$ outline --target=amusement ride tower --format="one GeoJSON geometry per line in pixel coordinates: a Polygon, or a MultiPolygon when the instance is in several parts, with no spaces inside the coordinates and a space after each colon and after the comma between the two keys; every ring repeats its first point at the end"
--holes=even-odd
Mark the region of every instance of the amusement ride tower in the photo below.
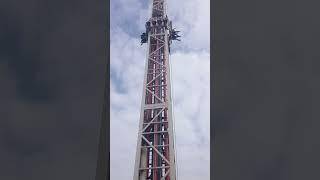
{"type": "Polygon", "coordinates": [[[179,40],[178,31],[173,30],[171,21],[169,21],[167,16],[165,0],[153,0],[151,17],[146,23],[146,32],[141,35],[141,44],[147,43],[147,59],[145,69],[140,119],[138,135],[134,176],[133,180],[176,180],[176,166],[174,140],[174,135],[172,109],[171,87],[169,58],[170,46],[172,40],[179,40]]]}

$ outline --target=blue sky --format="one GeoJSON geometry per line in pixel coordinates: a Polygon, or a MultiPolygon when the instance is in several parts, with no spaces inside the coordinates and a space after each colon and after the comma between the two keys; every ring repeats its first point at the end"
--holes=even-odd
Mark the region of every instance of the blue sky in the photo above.
{"type": "MultiPolygon", "coordinates": [[[[173,42],[170,60],[171,62],[174,104],[174,114],[176,138],[176,146],[178,166],[178,178],[185,180],[210,180],[210,145],[209,127],[210,123],[209,99],[210,99],[209,85],[210,46],[209,41],[210,37],[209,0],[168,0],[168,16],[173,22],[174,27],[181,31],[182,37],[182,42],[173,42]]],[[[146,59],[146,44],[140,47],[140,35],[144,30],[145,21],[149,18],[150,10],[151,0],[111,0],[111,50],[111,60],[110,64],[111,72],[110,92],[111,100],[110,144],[111,148],[111,170],[111,180],[131,180],[133,175],[133,171],[135,156],[139,117],[141,102],[144,67],[146,59]]]]}

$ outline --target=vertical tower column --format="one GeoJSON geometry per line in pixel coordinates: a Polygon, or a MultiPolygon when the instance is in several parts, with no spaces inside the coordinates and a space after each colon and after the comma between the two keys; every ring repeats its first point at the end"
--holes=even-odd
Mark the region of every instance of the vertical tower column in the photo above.
{"type": "Polygon", "coordinates": [[[143,43],[147,42],[148,46],[144,80],[140,119],[135,165],[134,180],[176,180],[174,136],[173,126],[170,76],[169,55],[169,48],[173,34],[176,39],[176,31],[172,30],[171,23],[168,19],[166,14],[164,0],[153,0],[152,16],[146,24],[146,32],[141,37],[143,43]]]}

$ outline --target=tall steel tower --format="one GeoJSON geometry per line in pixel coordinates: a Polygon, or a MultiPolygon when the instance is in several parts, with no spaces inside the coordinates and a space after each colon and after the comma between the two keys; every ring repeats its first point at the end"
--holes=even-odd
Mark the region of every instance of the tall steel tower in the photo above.
{"type": "Polygon", "coordinates": [[[175,156],[174,137],[172,111],[172,107],[170,74],[169,57],[170,45],[173,40],[179,40],[178,31],[172,30],[172,23],[168,19],[166,11],[165,0],[153,0],[152,11],[151,18],[146,23],[146,32],[141,35],[141,44],[147,43],[148,47],[147,58],[145,69],[143,92],[139,127],[134,176],[133,180],[176,180],[176,165],[175,156]]]}

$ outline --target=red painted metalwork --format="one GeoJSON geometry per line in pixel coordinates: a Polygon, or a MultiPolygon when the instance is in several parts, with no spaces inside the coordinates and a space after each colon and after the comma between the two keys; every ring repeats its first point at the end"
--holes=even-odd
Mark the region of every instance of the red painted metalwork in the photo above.
{"type": "Polygon", "coordinates": [[[141,34],[141,44],[148,42],[148,55],[146,67],[143,96],[142,107],[141,111],[142,115],[140,125],[138,141],[134,180],[176,180],[175,167],[175,163],[173,137],[173,132],[172,104],[170,96],[170,69],[168,60],[170,45],[172,40],[177,40],[177,31],[174,31],[171,26],[171,21],[169,21],[166,14],[164,0],[153,0],[152,16],[146,24],[146,33],[141,34]]]}

